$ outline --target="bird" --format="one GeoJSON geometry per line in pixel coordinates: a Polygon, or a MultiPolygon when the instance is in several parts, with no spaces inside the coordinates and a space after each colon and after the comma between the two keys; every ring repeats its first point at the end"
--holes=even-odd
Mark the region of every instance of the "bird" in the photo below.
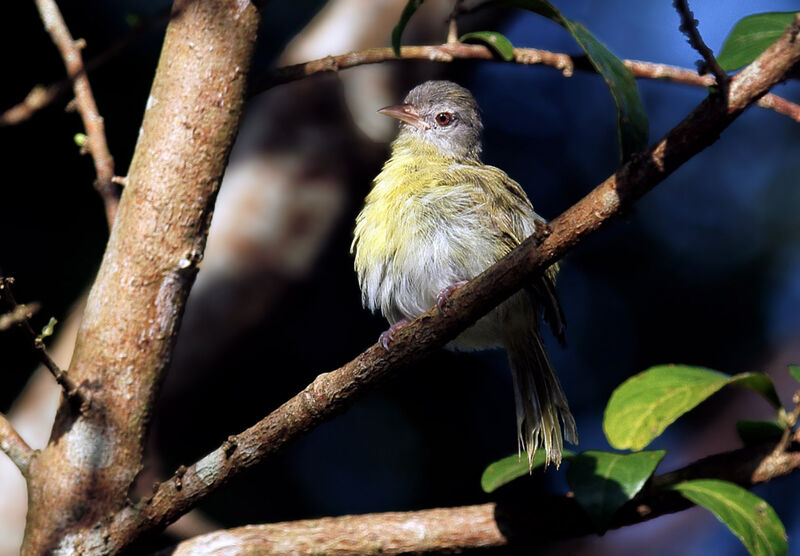
{"type": "MultiPolygon", "coordinates": [[[[380,113],[399,120],[399,133],[391,145],[391,154],[375,179],[356,221],[351,251],[365,309],[382,313],[391,326],[380,338],[380,344],[389,351],[397,329],[435,305],[442,309],[452,292],[493,264],[547,223],[535,212],[523,188],[499,168],[481,162],[483,126],[476,101],[467,89],[451,81],[437,80],[424,82],[409,91],[402,103],[380,109],[380,113]]],[[[447,347],[456,350],[506,349],[510,363],[516,410],[518,454],[525,452],[532,472],[535,453],[541,447],[545,452],[544,465],[561,463],[564,439],[575,445],[578,441],[576,425],[563,390],[543,344],[539,323],[540,313],[560,342],[564,342],[565,318],[554,287],[558,268],[557,263],[455,338],[447,347]]]]}

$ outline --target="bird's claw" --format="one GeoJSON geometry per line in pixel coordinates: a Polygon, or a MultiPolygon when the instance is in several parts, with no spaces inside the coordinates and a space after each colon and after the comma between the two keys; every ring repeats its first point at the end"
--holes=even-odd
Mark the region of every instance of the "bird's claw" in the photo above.
{"type": "Polygon", "coordinates": [[[436,298],[437,307],[441,313],[445,313],[445,306],[449,300],[450,296],[458,289],[467,283],[467,280],[462,280],[446,287],[439,292],[436,298]]]}
{"type": "Polygon", "coordinates": [[[387,352],[390,351],[391,345],[393,341],[394,335],[397,331],[408,323],[408,319],[402,319],[391,325],[389,329],[383,332],[379,337],[378,343],[384,348],[387,352]]]}

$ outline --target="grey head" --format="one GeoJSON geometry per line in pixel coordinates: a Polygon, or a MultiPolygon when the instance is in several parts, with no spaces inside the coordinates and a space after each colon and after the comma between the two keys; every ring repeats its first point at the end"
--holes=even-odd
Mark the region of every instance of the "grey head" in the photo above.
{"type": "Polygon", "coordinates": [[[402,104],[383,108],[378,112],[401,120],[400,135],[412,134],[433,145],[444,154],[459,160],[478,160],[481,150],[481,136],[482,126],[478,106],[470,92],[456,83],[441,80],[422,83],[409,92],[402,104]]]}

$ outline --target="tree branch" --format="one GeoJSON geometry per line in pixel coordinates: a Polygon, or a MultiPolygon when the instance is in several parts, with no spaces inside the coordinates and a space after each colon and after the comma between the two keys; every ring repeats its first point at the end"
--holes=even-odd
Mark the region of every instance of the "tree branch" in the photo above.
{"type": "MultiPolygon", "coordinates": [[[[260,554],[355,554],[366,555],[420,553],[434,553],[503,546],[518,540],[547,540],[580,537],[594,532],[592,522],[572,496],[550,496],[522,506],[498,503],[443,509],[358,515],[241,527],[192,538],[163,553],[178,556],[203,553],[210,546],[231,551],[247,548],[260,554]]],[[[613,529],[646,521],[693,506],[690,501],[665,488],[682,481],[703,478],[714,478],[731,481],[748,488],[787,475],[800,467],[800,451],[775,453],[772,444],[767,443],[711,456],[675,471],[655,476],[636,497],[621,508],[610,524],[613,529]]]]}
{"type": "Polygon", "coordinates": [[[785,429],[779,442],[775,449],[776,452],[781,452],[785,451],[796,434],[800,434],[793,432],[793,428],[798,423],[798,419],[800,419],[800,389],[793,394],[792,400],[795,405],[795,407],[792,412],[784,416],[784,421],[785,429]]]}
{"type": "Polygon", "coordinates": [[[38,111],[48,106],[63,95],[70,89],[71,81],[67,79],[53,84],[47,87],[40,85],[34,86],[21,102],[4,111],[0,117],[0,126],[9,126],[18,124],[30,118],[38,111]]]}
{"type": "MultiPolygon", "coordinates": [[[[37,354],[42,364],[47,368],[64,391],[66,398],[78,401],[85,402],[85,395],[67,373],[61,369],[50,356],[43,341],[32,328],[28,320],[30,314],[25,314],[24,318],[17,320],[17,324],[21,327],[31,347],[37,354]]],[[[16,301],[11,290],[13,279],[0,276],[0,300],[7,308],[11,314],[18,314],[20,307],[16,301]]]]}
{"type": "Polygon", "coordinates": [[[70,368],[71,378],[91,390],[92,400],[89,410],[77,412],[68,404],[60,404],[50,441],[31,465],[28,484],[29,502],[23,554],[116,552],[124,546],[112,538],[95,536],[95,525],[124,507],[142,464],[145,439],[153,405],[168,366],[188,294],[203,254],[214,202],[239,122],[246,88],[246,78],[261,16],[252,2],[236,0],[176,0],[166,35],[128,178],[103,259],[87,302],[70,368]]]}
{"type": "Polygon", "coordinates": [[[398,331],[390,353],[375,344],[349,363],[335,371],[320,375],[304,390],[246,431],[231,437],[220,447],[189,467],[183,467],[169,480],[159,485],[151,497],[114,515],[102,534],[126,545],[146,533],[160,529],[196,505],[236,475],[274,454],[290,442],[349,407],[369,389],[445,344],[560,258],[581,241],[626,211],[643,195],[662,181],[683,163],[714,142],[739,115],[780,80],[800,58],[800,41],[795,40],[800,28],[800,15],[782,37],[733,79],[727,96],[711,95],[669,133],[645,152],[635,156],[585,197],[554,220],[541,236],[530,237],[506,257],[454,293],[442,312],[434,307],[398,331]]]}
{"type": "Polygon", "coordinates": [[[159,26],[170,19],[171,13],[169,9],[165,9],[136,26],[127,34],[120,38],[104,51],[91,59],[84,64],[80,73],[74,75],[70,74],[64,79],[48,86],[35,85],[22,102],[8,109],[0,115],[0,126],[9,126],[18,124],[30,118],[38,111],[53,103],[64,95],[72,88],[75,78],[80,75],[85,75],[103,66],[128,46],[135,39],[159,26]]]}
{"type": "Polygon", "coordinates": [[[770,93],[765,95],[757,103],[760,107],[772,110],[780,114],[788,117],[800,123],[800,105],[791,102],[782,97],[770,93]]]}
{"type": "MultiPolygon", "coordinates": [[[[696,71],[668,65],[632,60],[626,60],[622,62],[639,78],[659,79],[676,83],[704,87],[712,87],[717,82],[712,75],[699,75],[696,71]]],[[[770,109],[795,121],[800,123],[800,106],[777,95],[771,93],[767,93],[757,101],[758,106],[766,109],[770,109]]],[[[591,71],[594,70],[585,58],[581,57],[581,63],[576,62],[576,69],[591,71]]]]}
{"type": "MultiPolygon", "coordinates": [[[[117,186],[111,181],[114,176],[114,162],[107,145],[103,119],[99,113],[83,63],[78,43],[74,41],[57,5],[55,0],[34,0],[45,27],[62,56],[68,74],[72,82],[77,108],[82,120],[87,137],[86,146],[92,157],[97,176],[95,187],[103,198],[109,229],[113,225],[118,204],[117,186]]],[[[40,99],[39,105],[46,100],[52,100],[58,94],[58,90],[40,99]]]]}
{"type": "MultiPolygon", "coordinates": [[[[29,319],[40,309],[40,305],[34,302],[33,303],[18,305],[6,313],[0,314],[0,332],[7,330],[21,324],[29,319]]],[[[4,286],[1,282],[0,285],[0,290],[4,289],[4,286]]],[[[4,280],[0,276],[0,282],[4,280]]]]}
{"type": "Polygon", "coordinates": [[[681,24],[679,28],[688,38],[689,43],[702,57],[704,62],[698,63],[698,70],[701,75],[710,70],[715,77],[719,87],[724,92],[730,80],[730,76],[722,69],[711,50],[704,42],[700,34],[697,26],[698,22],[689,8],[687,0],[674,0],[674,6],[681,18],[681,24]]]}
{"type": "Polygon", "coordinates": [[[13,427],[6,417],[0,412],[0,448],[11,460],[17,467],[23,475],[27,477],[30,463],[34,456],[35,452],[21,437],[13,427]]]}
{"type": "MultiPolygon", "coordinates": [[[[305,78],[318,73],[333,72],[363,65],[390,61],[418,59],[439,62],[451,62],[456,59],[477,59],[506,63],[485,46],[460,43],[442,45],[420,46],[406,46],[401,48],[401,57],[397,57],[389,47],[369,49],[320,59],[275,69],[254,80],[252,95],[276,86],[305,78]]],[[[637,78],[656,79],[693,86],[710,87],[715,83],[714,77],[700,75],[695,71],[670,65],[631,60],[622,61],[637,78]]],[[[539,64],[560,70],[568,78],[576,70],[595,72],[594,68],[585,56],[575,56],[530,48],[514,48],[514,58],[510,63],[529,65],[539,64]]],[[[758,101],[759,106],[773,110],[800,123],[800,106],[776,95],[768,93],[758,101]]]]}

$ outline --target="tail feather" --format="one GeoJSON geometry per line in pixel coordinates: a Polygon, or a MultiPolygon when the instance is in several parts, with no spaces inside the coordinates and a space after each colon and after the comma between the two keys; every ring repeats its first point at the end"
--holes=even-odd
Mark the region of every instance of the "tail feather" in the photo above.
{"type": "Polygon", "coordinates": [[[570,412],[566,398],[548,357],[538,331],[533,328],[519,338],[509,338],[506,343],[512,374],[516,406],[518,435],[518,446],[520,453],[525,449],[531,469],[536,450],[543,446],[545,452],[545,466],[552,462],[558,467],[561,463],[564,439],[575,445],[578,441],[577,431],[574,419],[570,412]]]}

